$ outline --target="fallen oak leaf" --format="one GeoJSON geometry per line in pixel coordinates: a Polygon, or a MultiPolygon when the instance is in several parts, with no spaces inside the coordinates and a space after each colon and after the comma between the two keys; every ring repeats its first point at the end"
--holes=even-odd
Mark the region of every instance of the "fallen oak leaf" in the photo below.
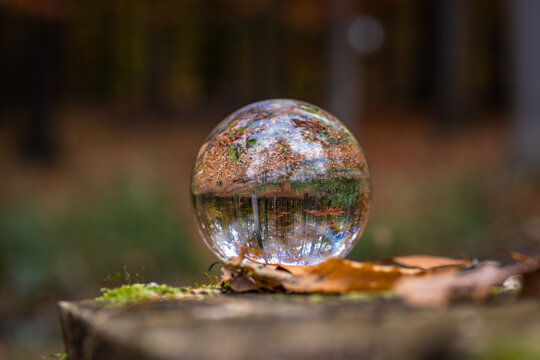
{"type": "Polygon", "coordinates": [[[505,249],[500,247],[496,247],[496,250],[504,254],[510,258],[521,263],[530,265],[530,267],[526,270],[522,272],[521,285],[521,291],[520,295],[524,298],[540,298],[540,258],[528,256],[523,254],[511,251],[505,249]]]}
{"type": "Polygon", "coordinates": [[[416,268],[426,270],[430,270],[439,268],[448,267],[465,268],[471,266],[471,262],[467,259],[457,259],[445,257],[422,255],[412,255],[408,256],[397,256],[381,260],[380,263],[385,264],[395,264],[406,267],[411,268],[416,268]]]}
{"type": "Polygon", "coordinates": [[[415,307],[435,307],[437,308],[446,307],[449,301],[452,287],[455,281],[456,271],[451,272],[447,272],[429,275],[424,277],[402,279],[396,282],[393,288],[394,293],[401,298],[408,304],[415,307]]]}
{"type": "Polygon", "coordinates": [[[519,253],[507,250],[501,247],[496,247],[495,249],[509,257],[510,259],[514,260],[531,265],[533,265],[540,266],[540,259],[535,258],[519,253]]]}
{"type": "Polygon", "coordinates": [[[388,291],[400,277],[417,275],[425,273],[425,270],[403,268],[392,265],[382,265],[371,263],[362,263],[336,258],[332,258],[320,264],[309,266],[293,266],[257,264],[245,264],[238,262],[226,263],[222,270],[224,274],[222,284],[228,283],[232,290],[240,292],[261,289],[280,292],[285,291],[301,293],[336,293],[359,292],[371,292],[388,291]]]}
{"type": "Polygon", "coordinates": [[[250,277],[242,272],[242,270],[233,268],[231,267],[225,266],[221,268],[222,276],[221,287],[228,287],[236,292],[244,292],[256,290],[259,288],[259,285],[250,277]]]}
{"type": "Polygon", "coordinates": [[[251,262],[247,264],[243,262],[246,257],[240,257],[222,267],[223,275],[222,286],[228,285],[229,289],[238,292],[261,290],[277,292],[322,293],[371,292],[392,290],[412,306],[445,307],[457,295],[466,295],[478,301],[484,301],[491,295],[493,286],[499,286],[512,277],[516,279],[523,278],[522,297],[538,297],[540,293],[540,264],[532,265],[530,261],[504,267],[492,262],[485,262],[471,270],[462,269],[471,266],[470,261],[440,257],[420,256],[391,257],[392,262],[401,266],[372,263],[363,263],[335,258],[314,266],[292,266],[251,262]]]}
{"type": "Polygon", "coordinates": [[[484,263],[474,269],[459,273],[457,268],[441,273],[428,274],[424,276],[403,278],[396,282],[393,288],[395,294],[402,298],[405,302],[412,306],[419,307],[446,307],[455,295],[468,295],[478,302],[485,301],[491,293],[491,287],[501,285],[507,279],[512,276],[522,274],[530,269],[530,265],[518,264],[512,266],[502,267],[493,263],[484,263]]]}
{"type": "Polygon", "coordinates": [[[407,269],[389,265],[381,265],[370,263],[364,263],[336,258],[332,258],[318,265],[297,267],[289,266],[284,267],[295,275],[289,278],[283,283],[283,287],[287,290],[294,292],[342,293],[353,292],[374,292],[390,290],[395,282],[402,276],[420,275],[424,271],[420,269],[407,269]]]}
{"type": "Polygon", "coordinates": [[[276,270],[287,271],[285,272],[292,273],[287,269],[285,268],[280,265],[277,265],[276,268],[276,270]]]}
{"type": "Polygon", "coordinates": [[[262,289],[277,292],[283,292],[282,282],[287,278],[294,276],[287,270],[280,266],[263,264],[259,263],[247,264],[240,262],[229,262],[224,264],[221,269],[223,274],[221,284],[222,287],[227,287],[236,292],[244,292],[262,289]]]}

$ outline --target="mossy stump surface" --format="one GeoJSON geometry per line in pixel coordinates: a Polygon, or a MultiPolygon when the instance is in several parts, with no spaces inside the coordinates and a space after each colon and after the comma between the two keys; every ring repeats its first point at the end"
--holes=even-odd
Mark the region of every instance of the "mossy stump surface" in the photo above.
{"type": "Polygon", "coordinates": [[[116,307],[105,307],[93,301],[62,302],[58,304],[64,338],[70,360],[226,359],[443,359],[537,359],[540,354],[540,303],[505,301],[485,305],[459,304],[445,310],[413,310],[394,300],[381,298],[373,299],[363,297],[263,295],[216,296],[198,300],[159,301],[116,307]]]}

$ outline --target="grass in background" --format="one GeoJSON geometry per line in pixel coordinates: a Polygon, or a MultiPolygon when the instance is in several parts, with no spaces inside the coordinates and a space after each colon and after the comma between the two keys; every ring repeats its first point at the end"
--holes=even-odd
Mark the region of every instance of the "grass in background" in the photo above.
{"type": "MultiPolygon", "coordinates": [[[[103,285],[102,281],[106,275],[119,271],[126,264],[129,270],[140,269],[143,264],[147,270],[145,276],[148,281],[165,281],[175,284],[189,276],[200,276],[206,269],[208,262],[192,245],[176,205],[159,186],[136,186],[119,180],[95,198],[79,197],[53,218],[44,217],[30,203],[14,205],[5,209],[0,219],[0,275],[3,287],[8,286],[15,296],[28,296],[40,289],[66,294],[91,296],[87,289],[94,291],[103,285]]],[[[349,257],[358,260],[371,260],[398,254],[425,253],[459,256],[461,252],[472,252],[487,245],[477,240],[484,238],[493,222],[493,218],[482,190],[486,186],[473,179],[462,179],[427,187],[417,183],[413,187],[404,185],[396,196],[396,206],[401,200],[411,203],[410,196],[422,197],[425,201],[419,200],[418,208],[399,212],[390,212],[379,218],[371,218],[363,235],[349,257]]]]}
{"type": "Polygon", "coordinates": [[[481,180],[472,177],[439,181],[432,181],[429,185],[418,182],[411,183],[395,188],[396,211],[390,211],[379,217],[370,217],[365,232],[347,258],[365,261],[398,255],[419,254],[426,254],[458,257],[467,254],[473,257],[484,255],[491,247],[487,238],[495,222],[495,217],[486,196],[486,186],[481,180]],[[409,204],[410,209],[400,209],[400,203],[409,204]]]}
{"type": "Polygon", "coordinates": [[[53,349],[40,349],[41,345],[61,340],[54,305],[57,300],[97,296],[107,274],[113,274],[126,265],[128,269],[137,271],[145,266],[145,281],[167,282],[176,285],[185,285],[201,278],[209,263],[196,248],[192,247],[185,225],[175,202],[161,186],[133,185],[126,181],[117,181],[96,195],[82,194],[75,197],[60,211],[54,214],[43,214],[31,200],[5,205],[0,213],[0,293],[3,297],[0,303],[0,339],[0,347],[5,346],[12,352],[10,358],[23,359],[38,351],[46,353],[53,349]],[[36,339],[31,345],[28,339],[36,339]]]}
{"type": "MultiPolygon", "coordinates": [[[[3,295],[0,307],[4,320],[0,325],[0,336],[14,354],[12,358],[21,360],[37,350],[46,353],[51,351],[50,343],[61,339],[54,306],[55,302],[62,299],[75,299],[97,296],[106,276],[122,270],[124,264],[129,271],[136,272],[145,265],[144,282],[154,281],[179,286],[198,281],[213,259],[205,258],[196,246],[197,240],[189,238],[177,201],[171,197],[166,188],[153,184],[135,184],[122,180],[111,184],[97,195],[81,194],[74,197],[62,210],[52,214],[43,214],[31,200],[5,205],[0,215],[0,291],[3,295]],[[28,338],[36,339],[33,352],[28,349],[28,338]]],[[[380,216],[375,208],[363,236],[348,258],[358,260],[372,260],[394,255],[420,253],[458,256],[467,251],[472,257],[480,255],[475,251],[491,246],[485,242],[494,220],[485,195],[485,184],[473,177],[442,181],[431,181],[431,186],[418,181],[399,184],[389,196],[395,201],[391,209],[380,216]]]]}
{"type": "Polygon", "coordinates": [[[99,282],[108,274],[118,270],[124,263],[130,268],[139,268],[142,264],[157,278],[195,274],[205,270],[205,266],[195,250],[191,248],[187,233],[178,210],[172,200],[155,188],[139,188],[121,182],[113,185],[96,198],[88,199],[84,197],[75,199],[62,212],[51,219],[43,216],[30,204],[15,205],[5,210],[0,220],[0,273],[4,282],[23,293],[43,287],[67,285],[70,289],[87,286],[99,282]]]}

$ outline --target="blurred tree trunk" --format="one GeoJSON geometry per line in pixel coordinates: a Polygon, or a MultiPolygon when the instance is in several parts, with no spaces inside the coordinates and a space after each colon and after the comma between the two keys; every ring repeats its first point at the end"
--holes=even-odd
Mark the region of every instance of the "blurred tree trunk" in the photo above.
{"type": "Polygon", "coordinates": [[[360,83],[359,84],[360,76],[358,64],[358,60],[354,51],[348,42],[348,28],[354,14],[354,8],[352,0],[335,0],[330,2],[330,11],[329,58],[329,82],[328,105],[329,111],[336,116],[354,132],[358,124],[361,98],[360,83]]]}
{"type": "Polygon", "coordinates": [[[165,96],[163,93],[164,87],[164,81],[167,77],[167,65],[163,55],[163,39],[167,36],[166,31],[162,30],[163,25],[158,23],[158,19],[153,21],[148,28],[148,37],[146,53],[146,100],[148,108],[158,113],[163,113],[165,108],[164,100],[165,96]]]}
{"type": "Polygon", "coordinates": [[[513,12],[512,26],[513,30],[513,55],[515,90],[514,94],[515,116],[515,164],[520,171],[527,173],[539,173],[540,164],[540,43],[538,38],[540,33],[540,22],[538,18],[540,11],[540,0],[515,0],[510,2],[513,12]]]}
{"type": "Polygon", "coordinates": [[[57,143],[55,123],[55,114],[58,102],[60,82],[61,42],[62,26],[59,21],[43,17],[32,17],[30,21],[30,33],[28,50],[21,76],[25,89],[24,94],[25,120],[21,135],[21,152],[23,156],[31,160],[44,161],[52,161],[57,153],[57,143]]]}
{"type": "Polygon", "coordinates": [[[437,97],[436,114],[444,128],[456,128],[463,124],[468,116],[467,105],[466,67],[467,19],[467,2],[463,0],[441,0],[436,2],[438,7],[436,16],[439,20],[438,36],[438,52],[436,79],[437,97]]]}

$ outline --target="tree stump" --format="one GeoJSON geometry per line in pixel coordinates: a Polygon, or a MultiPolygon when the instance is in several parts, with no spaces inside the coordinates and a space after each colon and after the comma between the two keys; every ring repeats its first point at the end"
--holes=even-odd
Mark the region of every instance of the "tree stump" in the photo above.
{"type": "Polygon", "coordinates": [[[461,304],[446,310],[413,310],[395,300],[373,299],[358,296],[354,297],[253,294],[209,297],[202,300],[159,301],[119,307],[105,307],[93,301],[62,302],[58,304],[64,339],[70,360],[114,360],[222,359],[420,359],[486,359],[490,352],[500,352],[507,348],[520,354],[526,351],[536,356],[540,355],[540,302],[512,302],[483,305],[461,304]]]}

